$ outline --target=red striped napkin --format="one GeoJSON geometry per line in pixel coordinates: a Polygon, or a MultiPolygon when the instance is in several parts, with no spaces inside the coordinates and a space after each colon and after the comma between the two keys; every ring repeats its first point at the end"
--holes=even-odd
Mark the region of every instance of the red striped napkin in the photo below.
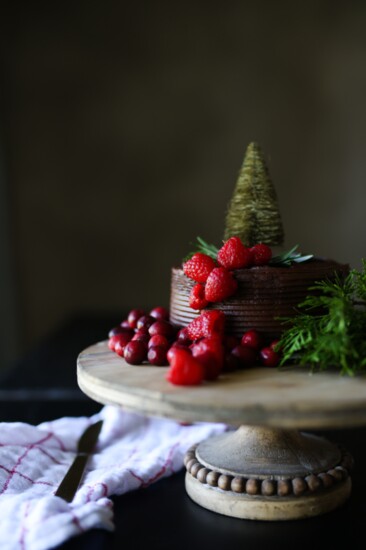
{"type": "Polygon", "coordinates": [[[108,497],[146,486],[181,469],[185,452],[194,444],[212,435],[223,432],[227,427],[222,424],[205,424],[183,425],[171,420],[148,417],[126,412],[116,407],[107,406],[91,418],[64,418],[34,426],[23,423],[0,423],[0,549],[5,550],[44,550],[55,547],[69,538],[93,528],[101,528],[109,530],[114,529],[112,502],[108,497]],[[87,425],[102,419],[104,422],[95,453],[89,461],[83,481],[72,503],[68,504],[54,494],[75,455],[78,440],[87,425]]]}

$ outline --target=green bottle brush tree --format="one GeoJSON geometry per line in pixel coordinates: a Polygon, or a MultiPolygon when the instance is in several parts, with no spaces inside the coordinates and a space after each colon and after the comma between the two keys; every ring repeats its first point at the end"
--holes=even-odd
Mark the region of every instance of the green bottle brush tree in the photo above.
{"type": "Polygon", "coordinates": [[[228,208],[224,236],[224,241],[233,236],[241,237],[243,244],[250,247],[260,242],[270,246],[283,245],[284,233],[275,189],[269,175],[262,151],[257,143],[253,142],[248,145],[233,195],[228,208]]]}

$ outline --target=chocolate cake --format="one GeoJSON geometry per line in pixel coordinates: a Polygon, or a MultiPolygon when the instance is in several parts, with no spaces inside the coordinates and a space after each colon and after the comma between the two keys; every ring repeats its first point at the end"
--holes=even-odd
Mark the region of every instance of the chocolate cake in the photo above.
{"type": "MultiPolygon", "coordinates": [[[[312,291],[307,290],[317,281],[334,278],[336,273],[343,278],[348,272],[350,266],[326,259],[315,258],[303,263],[295,263],[288,267],[278,267],[267,265],[235,270],[234,276],[238,282],[238,289],[235,295],[222,302],[210,304],[207,309],[220,309],[226,314],[226,332],[241,337],[245,331],[252,329],[258,330],[266,337],[273,340],[279,337],[284,327],[279,317],[291,317],[297,313],[296,308],[312,291]]],[[[191,309],[188,302],[191,290],[195,283],[184,274],[182,268],[173,268],[171,281],[170,320],[174,325],[185,326],[200,313],[191,309]]]]}

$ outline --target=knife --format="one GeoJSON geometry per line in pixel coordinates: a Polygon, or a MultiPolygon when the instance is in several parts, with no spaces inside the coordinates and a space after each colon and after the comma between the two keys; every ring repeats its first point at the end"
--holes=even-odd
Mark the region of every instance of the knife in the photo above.
{"type": "Polygon", "coordinates": [[[77,455],[68,470],[54,495],[60,497],[66,501],[71,502],[79,486],[83,476],[86,465],[90,455],[93,451],[97,441],[103,422],[104,421],[99,421],[86,428],[79,440],[77,450],[77,455]]]}

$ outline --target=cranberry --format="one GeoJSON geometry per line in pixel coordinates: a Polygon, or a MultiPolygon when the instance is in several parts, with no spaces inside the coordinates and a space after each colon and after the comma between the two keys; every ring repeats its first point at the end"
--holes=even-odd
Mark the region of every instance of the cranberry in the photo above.
{"type": "Polygon", "coordinates": [[[114,348],[115,353],[122,357],[124,356],[124,349],[126,344],[124,344],[120,341],[117,341],[114,348]]]}
{"type": "Polygon", "coordinates": [[[256,351],[252,348],[247,346],[238,345],[230,352],[236,357],[237,357],[240,363],[240,366],[245,367],[249,367],[254,365],[257,361],[257,355],[256,351]]]}
{"type": "Polygon", "coordinates": [[[240,361],[238,357],[231,353],[227,353],[224,358],[223,371],[224,372],[232,372],[239,369],[240,365],[240,361]]]}
{"type": "Polygon", "coordinates": [[[110,337],[115,335],[126,334],[130,334],[131,337],[129,338],[131,339],[134,333],[133,329],[129,327],[130,328],[121,327],[123,326],[119,325],[111,329],[108,335],[110,337]]]}
{"type": "Polygon", "coordinates": [[[120,324],[121,327],[124,328],[128,329],[132,328],[129,323],[128,320],[123,320],[120,324]]]}
{"type": "Polygon", "coordinates": [[[224,357],[224,351],[221,339],[217,338],[205,338],[191,346],[193,357],[197,358],[204,368],[204,376],[205,380],[213,380],[218,377],[222,369],[224,357]]]}
{"type": "Polygon", "coordinates": [[[250,347],[257,351],[261,349],[263,342],[262,336],[260,335],[258,331],[254,330],[250,330],[246,332],[245,332],[241,339],[241,345],[250,347]]]}
{"type": "Polygon", "coordinates": [[[111,351],[114,351],[115,345],[118,340],[117,335],[114,335],[110,337],[108,341],[108,346],[111,351]]]}
{"type": "Polygon", "coordinates": [[[204,369],[204,379],[211,381],[217,379],[221,372],[223,365],[223,357],[221,360],[217,357],[210,351],[206,351],[198,355],[192,354],[195,358],[196,357],[204,369]]]}
{"type": "Polygon", "coordinates": [[[164,336],[159,334],[155,334],[149,339],[148,344],[148,348],[152,347],[153,346],[159,346],[168,349],[169,347],[169,343],[168,339],[164,336]]]}
{"type": "Polygon", "coordinates": [[[129,313],[127,319],[128,322],[130,327],[132,328],[136,328],[137,322],[145,313],[142,309],[132,309],[129,313]]]}
{"type": "Polygon", "coordinates": [[[179,330],[177,334],[177,341],[182,344],[187,346],[191,344],[192,342],[190,338],[189,337],[187,328],[183,328],[179,330]]]}
{"type": "Polygon", "coordinates": [[[127,363],[135,365],[140,364],[146,359],[147,351],[147,346],[144,342],[136,340],[134,341],[132,340],[125,346],[124,351],[124,358],[127,363]]]}
{"type": "Polygon", "coordinates": [[[157,334],[165,336],[168,338],[172,338],[173,337],[175,333],[175,329],[174,328],[169,322],[161,320],[158,320],[153,323],[149,328],[148,333],[149,331],[150,336],[153,336],[157,334]]]}
{"type": "Polygon", "coordinates": [[[109,340],[108,342],[108,346],[112,351],[116,351],[116,346],[118,343],[123,346],[124,346],[131,340],[133,335],[133,332],[127,331],[121,333],[113,335],[109,340]]]}
{"type": "Polygon", "coordinates": [[[157,306],[150,311],[149,315],[153,317],[158,320],[163,320],[168,321],[169,319],[169,312],[166,308],[161,306],[157,306]]]}
{"type": "Polygon", "coordinates": [[[150,326],[156,322],[155,318],[149,315],[142,315],[138,320],[136,326],[137,330],[142,331],[147,333],[150,326]]]}
{"type": "Polygon", "coordinates": [[[158,366],[163,366],[168,364],[167,357],[167,352],[166,348],[159,346],[151,346],[148,351],[147,358],[150,364],[158,366]]]}
{"type": "Polygon", "coordinates": [[[134,335],[133,331],[127,331],[117,335],[117,340],[120,344],[125,345],[130,341],[134,335]]]}
{"type": "Polygon", "coordinates": [[[261,363],[265,366],[271,367],[275,367],[279,365],[280,359],[280,354],[275,351],[270,347],[265,347],[260,351],[260,355],[261,363]]]}
{"type": "Polygon", "coordinates": [[[223,343],[225,350],[230,351],[233,349],[238,345],[239,345],[239,339],[236,337],[232,335],[225,335],[223,341],[223,343]]]}
{"type": "Polygon", "coordinates": [[[115,327],[114,327],[109,331],[108,336],[110,338],[115,335],[122,333],[125,330],[119,325],[115,327]]]}
{"type": "Polygon", "coordinates": [[[269,346],[271,349],[277,352],[278,352],[282,349],[281,348],[277,349],[277,347],[280,341],[279,339],[276,339],[272,341],[269,346]]]}
{"type": "Polygon", "coordinates": [[[149,334],[140,330],[141,331],[137,331],[132,338],[132,341],[141,341],[145,343],[146,344],[148,343],[150,338],[149,334]]]}

